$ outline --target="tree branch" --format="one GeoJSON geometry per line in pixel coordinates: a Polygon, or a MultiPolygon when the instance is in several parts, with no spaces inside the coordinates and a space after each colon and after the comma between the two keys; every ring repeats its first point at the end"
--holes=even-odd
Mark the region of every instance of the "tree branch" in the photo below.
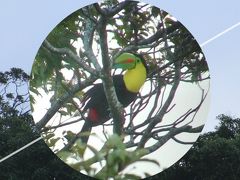
{"type": "Polygon", "coordinates": [[[65,54],[67,55],[76,63],[82,68],[91,74],[96,75],[97,77],[97,75],[96,71],[89,66],[84,63],[82,59],[69,49],[67,48],[57,48],[52,45],[46,40],[44,40],[43,45],[44,46],[51,51],[55,53],[57,53],[65,55],[65,54]]]}
{"type": "Polygon", "coordinates": [[[161,147],[163,145],[169,140],[176,135],[184,132],[193,133],[200,133],[204,126],[204,125],[199,126],[194,128],[193,127],[189,125],[187,125],[177,128],[171,128],[169,132],[165,135],[163,137],[159,138],[158,142],[151,146],[146,148],[147,149],[148,149],[150,153],[154,152],[155,151],[161,147]]]}
{"type": "Polygon", "coordinates": [[[139,148],[143,148],[145,144],[150,137],[151,132],[154,127],[160,122],[161,122],[171,103],[174,97],[178,86],[180,82],[181,66],[181,62],[178,61],[174,63],[175,65],[175,78],[174,83],[171,89],[168,97],[160,111],[152,120],[149,124],[144,133],[144,134],[141,139],[139,143],[138,149],[139,148]]]}
{"type": "Polygon", "coordinates": [[[94,77],[90,77],[84,81],[73,86],[69,91],[64,94],[58,99],[53,103],[52,102],[51,106],[46,113],[39,122],[36,123],[36,129],[40,131],[48,122],[62,106],[72,98],[74,97],[75,93],[79,92],[80,91],[90,85],[98,78],[94,77]]]}
{"type": "Polygon", "coordinates": [[[106,17],[112,16],[111,17],[115,15],[121,11],[123,9],[133,3],[137,3],[136,2],[128,0],[121,2],[117,5],[117,6],[109,8],[110,9],[107,9],[106,13],[106,17]]]}
{"type": "Polygon", "coordinates": [[[99,30],[98,28],[100,39],[100,43],[102,55],[103,69],[102,73],[103,77],[102,79],[105,92],[109,107],[112,113],[114,124],[114,133],[118,133],[116,134],[121,135],[122,131],[122,123],[123,125],[125,119],[123,113],[124,112],[121,103],[118,101],[116,93],[111,75],[111,72],[112,64],[109,57],[108,47],[107,38],[106,24],[107,19],[104,18],[106,17],[101,17],[100,19],[99,26],[99,30]]]}
{"type": "Polygon", "coordinates": [[[85,24],[86,22],[84,35],[83,37],[83,41],[85,53],[87,57],[94,66],[98,73],[100,73],[101,69],[101,67],[98,62],[95,55],[94,54],[92,47],[93,39],[94,32],[96,27],[95,28],[95,24],[89,19],[86,19],[85,24]]]}

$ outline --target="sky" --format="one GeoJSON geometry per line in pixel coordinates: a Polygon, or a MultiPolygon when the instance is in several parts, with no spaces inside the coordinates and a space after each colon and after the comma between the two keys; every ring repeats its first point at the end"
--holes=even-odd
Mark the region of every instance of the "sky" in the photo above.
{"type": "MultiPolygon", "coordinates": [[[[92,0],[76,1],[42,0],[38,1],[26,0],[22,1],[14,0],[0,1],[0,20],[1,24],[0,33],[0,71],[4,71],[8,70],[12,67],[17,67],[21,68],[28,73],[30,73],[32,64],[39,47],[50,31],[64,18],[76,10],[84,6],[96,2],[92,0]]],[[[240,102],[240,91],[239,74],[240,70],[239,53],[240,47],[238,43],[240,40],[240,26],[239,26],[203,47],[203,51],[206,57],[209,66],[211,78],[211,101],[209,113],[205,127],[203,132],[213,130],[217,123],[216,116],[220,114],[225,114],[240,117],[240,112],[238,103],[240,102]]],[[[166,1],[160,0],[145,0],[141,2],[152,4],[170,13],[182,23],[192,34],[197,40],[200,45],[214,36],[240,21],[240,13],[239,9],[240,5],[240,0],[211,0],[191,1],[193,0],[176,1],[170,0],[166,1]]]]}

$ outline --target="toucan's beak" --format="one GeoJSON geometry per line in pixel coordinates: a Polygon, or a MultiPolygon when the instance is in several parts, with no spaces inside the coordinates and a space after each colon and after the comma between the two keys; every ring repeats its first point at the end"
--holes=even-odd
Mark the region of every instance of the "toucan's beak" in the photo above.
{"type": "Polygon", "coordinates": [[[136,59],[135,55],[134,55],[130,53],[124,53],[122,54],[116,58],[114,64],[113,63],[113,68],[118,69],[116,68],[120,68],[124,70],[131,69],[135,68],[136,64],[136,59]]]}

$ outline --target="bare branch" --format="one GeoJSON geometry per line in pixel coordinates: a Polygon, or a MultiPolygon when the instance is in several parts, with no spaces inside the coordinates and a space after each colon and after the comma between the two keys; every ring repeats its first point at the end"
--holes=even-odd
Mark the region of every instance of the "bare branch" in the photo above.
{"type": "Polygon", "coordinates": [[[58,99],[53,103],[52,102],[51,106],[43,117],[40,121],[36,123],[36,128],[39,130],[41,130],[55,114],[62,106],[64,104],[70,100],[70,99],[74,97],[75,93],[76,93],[88,86],[92,84],[96,79],[96,77],[93,77],[89,76],[91,77],[82,82],[71,87],[73,88],[70,89],[58,99]]]}
{"type": "Polygon", "coordinates": [[[100,43],[102,55],[103,69],[102,73],[103,75],[103,84],[106,96],[109,106],[110,110],[111,110],[114,122],[114,133],[116,133],[121,136],[122,128],[122,123],[123,125],[125,119],[123,114],[124,110],[123,110],[122,106],[118,100],[117,97],[113,83],[113,81],[111,75],[111,69],[112,65],[109,56],[107,38],[106,23],[107,23],[105,18],[103,16],[100,20],[99,25],[99,30],[98,28],[100,39],[100,43]]]}
{"type": "Polygon", "coordinates": [[[160,111],[152,120],[149,124],[145,131],[145,132],[140,141],[138,148],[143,148],[145,144],[150,137],[149,135],[150,135],[152,130],[158,123],[162,121],[162,119],[166,113],[174,97],[180,81],[180,76],[181,70],[180,72],[181,66],[181,62],[175,62],[175,78],[174,83],[171,89],[168,97],[160,111]]]}
{"type": "Polygon", "coordinates": [[[108,9],[106,13],[106,16],[108,17],[112,16],[111,17],[118,13],[123,9],[131,4],[136,3],[136,2],[128,0],[121,2],[117,5],[114,7],[108,9]]]}
{"type": "Polygon", "coordinates": [[[191,133],[200,133],[202,129],[205,126],[203,125],[193,128],[193,127],[189,125],[185,125],[187,126],[183,126],[178,128],[171,128],[169,132],[167,134],[162,137],[158,139],[158,142],[151,146],[146,148],[147,149],[148,149],[150,153],[155,151],[161,147],[163,145],[169,140],[175,136],[176,135],[184,132],[191,133]]]}
{"type": "Polygon", "coordinates": [[[46,40],[44,40],[43,45],[44,46],[51,51],[55,53],[64,54],[68,55],[68,56],[82,68],[88,72],[92,74],[97,76],[97,75],[96,71],[84,63],[81,58],[71,51],[70,49],[66,48],[57,48],[52,45],[46,40]]]}
{"type": "Polygon", "coordinates": [[[180,140],[175,137],[172,137],[173,140],[178,143],[185,145],[191,145],[195,143],[196,142],[188,142],[180,140]]]}
{"type": "Polygon", "coordinates": [[[93,39],[94,32],[96,27],[95,28],[95,24],[89,19],[86,19],[85,24],[86,22],[84,35],[83,37],[83,41],[85,52],[84,52],[89,60],[90,60],[96,69],[99,74],[101,70],[101,67],[98,62],[95,55],[94,54],[92,47],[93,39]]]}
{"type": "Polygon", "coordinates": [[[52,129],[57,129],[57,128],[69,125],[80,122],[80,121],[84,119],[81,118],[73,121],[72,121],[64,123],[59,123],[58,125],[54,126],[45,127],[39,131],[42,133],[43,132],[46,132],[52,129]]]}

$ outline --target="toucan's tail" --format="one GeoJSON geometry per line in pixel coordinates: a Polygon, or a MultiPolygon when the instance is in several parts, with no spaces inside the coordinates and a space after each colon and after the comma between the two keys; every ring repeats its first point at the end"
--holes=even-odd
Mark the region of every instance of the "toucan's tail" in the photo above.
{"type": "Polygon", "coordinates": [[[89,120],[86,120],[85,123],[84,123],[80,133],[80,138],[82,142],[82,143],[87,144],[89,137],[89,136],[91,132],[92,126],[89,122],[89,120]]]}

